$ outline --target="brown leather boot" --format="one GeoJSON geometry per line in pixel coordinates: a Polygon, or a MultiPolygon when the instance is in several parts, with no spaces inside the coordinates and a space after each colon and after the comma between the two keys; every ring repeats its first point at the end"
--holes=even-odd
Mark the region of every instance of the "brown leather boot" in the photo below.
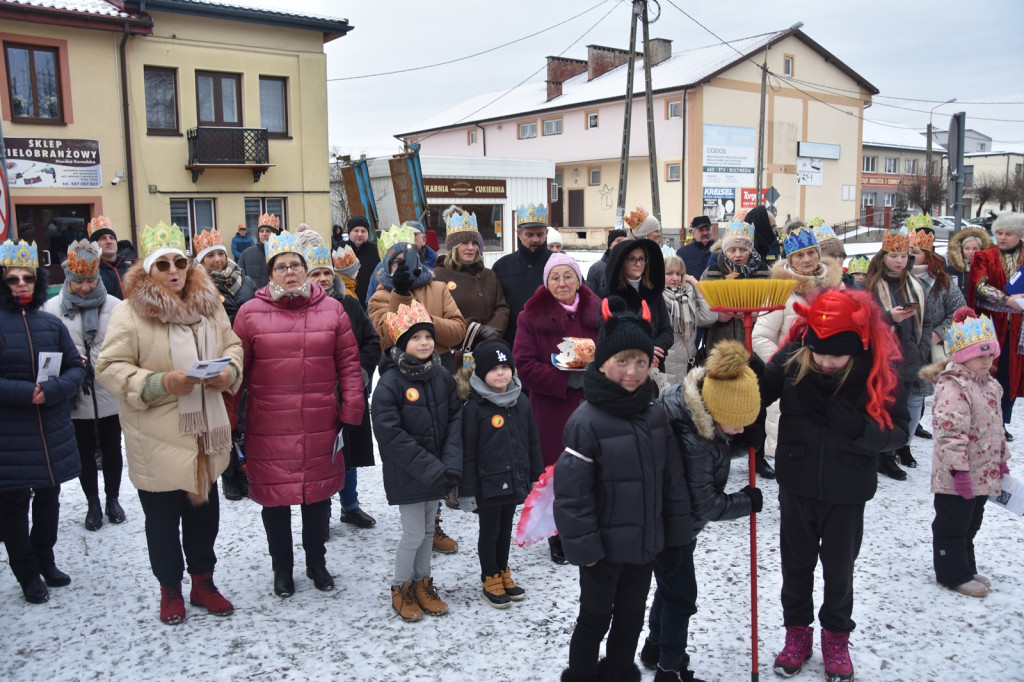
{"type": "Polygon", "coordinates": [[[411,582],[407,582],[400,585],[393,585],[391,588],[392,604],[394,609],[400,618],[407,622],[412,622],[420,620],[423,616],[423,612],[420,607],[413,593],[413,587],[411,582]]]}
{"type": "Polygon", "coordinates": [[[433,547],[436,551],[447,554],[454,553],[458,550],[458,542],[446,535],[440,526],[440,516],[435,516],[435,523],[433,541],[433,547]]]}
{"type": "Polygon", "coordinates": [[[430,576],[421,580],[413,583],[413,590],[417,602],[423,611],[432,615],[442,615],[448,612],[448,604],[440,598],[430,576]]]}

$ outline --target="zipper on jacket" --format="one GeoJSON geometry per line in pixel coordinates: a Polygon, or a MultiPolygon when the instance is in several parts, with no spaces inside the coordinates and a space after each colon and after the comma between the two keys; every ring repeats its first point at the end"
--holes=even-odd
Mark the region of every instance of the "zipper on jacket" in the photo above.
{"type": "MultiPolygon", "coordinates": [[[[47,445],[45,432],[41,413],[41,409],[39,405],[33,405],[36,409],[38,422],[48,474],[51,482],[51,486],[56,486],[47,445]]],[[[26,331],[30,354],[30,364],[32,375],[37,376],[34,347],[32,343],[30,331],[27,321],[27,315],[26,310],[22,308],[23,321],[26,331]]]]}

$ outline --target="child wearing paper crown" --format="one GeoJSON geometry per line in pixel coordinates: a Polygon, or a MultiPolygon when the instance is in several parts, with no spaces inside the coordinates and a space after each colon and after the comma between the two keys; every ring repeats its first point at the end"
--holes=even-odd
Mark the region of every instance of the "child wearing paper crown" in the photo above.
{"type": "MultiPolygon", "coordinates": [[[[723,341],[712,349],[704,366],[696,367],[687,374],[683,383],[670,386],[660,400],[668,415],[670,425],[681,446],[687,488],[689,493],[695,537],[708,522],[740,518],[760,511],[763,503],[761,490],[747,486],[731,495],[724,492],[729,477],[732,437],[743,433],[744,428],[755,421],[761,408],[757,378],[748,365],[748,354],[743,344],[735,341],[723,341]]],[[[655,682],[684,679],[693,680],[686,651],[690,616],[697,612],[697,587],[693,557],[697,538],[683,548],[682,561],[677,571],[668,575],[660,562],[655,560],[654,570],[657,586],[649,618],[650,633],[641,652],[641,661],[649,668],[657,668],[655,682]]]]}
{"type": "Polygon", "coordinates": [[[626,301],[613,296],[602,303],[603,326],[597,342],[594,360],[584,372],[584,401],[571,416],[562,435],[565,447],[554,468],[554,517],[566,559],[580,570],[580,608],[570,645],[568,668],[561,675],[562,682],[599,679],[640,680],[640,673],[633,659],[642,627],[656,555],[665,574],[673,574],[682,562],[683,549],[693,541],[693,526],[680,453],[663,407],[656,402],[656,387],[648,374],[654,355],[648,312],[644,303],[640,315],[626,309],[626,301]],[[606,657],[598,662],[600,643],[608,632],[606,657]]]}
{"type": "Polygon", "coordinates": [[[997,410],[1002,394],[1002,388],[992,375],[991,369],[1000,352],[994,325],[988,316],[977,317],[971,309],[964,307],[955,312],[946,340],[951,356],[949,360],[926,367],[921,376],[934,382],[936,388],[933,408],[934,450],[930,488],[934,494],[935,517],[932,525],[934,570],[939,583],[968,596],[985,597],[992,581],[977,572],[974,549],[974,539],[981,525],[988,496],[1001,494],[1001,476],[1010,472],[1007,465],[1010,454],[1003,434],[1001,413],[997,410]]]}
{"type": "Polygon", "coordinates": [[[395,344],[386,350],[379,367],[380,377],[374,391],[371,406],[371,420],[382,461],[384,487],[388,503],[399,507],[402,533],[396,552],[394,577],[391,588],[392,606],[399,617],[408,622],[419,620],[425,612],[435,615],[447,614],[448,606],[439,597],[431,576],[431,556],[434,532],[434,520],[440,500],[459,483],[462,469],[462,406],[458,396],[454,377],[442,367],[434,342],[435,329],[429,313],[417,300],[399,304],[396,312],[388,312],[384,321],[389,338],[395,344]]]}
{"type": "Polygon", "coordinates": [[[479,537],[477,545],[483,584],[482,597],[490,605],[501,610],[525,598],[525,592],[512,578],[508,562],[515,508],[522,504],[544,469],[538,429],[529,400],[523,395],[520,380],[516,377],[512,351],[504,340],[495,339],[481,342],[474,351],[475,367],[468,364],[459,370],[457,380],[460,397],[468,400],[463,411],[463,472],[459,487],[460,509],[467,512],[477,512],[479,520],[479,537]]]}

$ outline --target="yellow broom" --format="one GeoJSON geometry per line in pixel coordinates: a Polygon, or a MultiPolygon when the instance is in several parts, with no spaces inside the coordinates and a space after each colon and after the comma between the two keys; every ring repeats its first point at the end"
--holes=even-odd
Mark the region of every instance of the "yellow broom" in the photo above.
{"type": "MultiPolygon", "coordinates": [[[[796,284],[795,280],[753,279],[734,279],[699,281],[699,287],[712,312],[739,313],[743,315],[746,348],[752,355],[752,327],[755,313],[783,309],[796,284]]],[[[751,592],[752,682],[759,680],[758,660],[757,572],[756,515],[752,513],[750,519],[751,592]]],[[[752,445],[748,450],[749,486],[755,488],[756,452],[752,445]]]]}

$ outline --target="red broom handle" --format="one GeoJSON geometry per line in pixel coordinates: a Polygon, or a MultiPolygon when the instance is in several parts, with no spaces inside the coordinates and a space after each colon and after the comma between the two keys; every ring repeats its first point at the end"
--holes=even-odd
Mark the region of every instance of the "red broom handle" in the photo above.
{"type": "MultiPolygon", "coordinates": [[[[751,602],[751,637],[752,665],[751,676],[752,682],[758,682],[759,676],[758,649],[757,569],[757,547],[756,514],[751,512],[750,519],[751,602]]],[[[752,344],[753,312],[743,312],[746,347],[749,353],[753,353],[752,344]]],[[[751,488],[756,487],[756,449],[752,446],[748,448],[749,484],[751,488]]]]}

